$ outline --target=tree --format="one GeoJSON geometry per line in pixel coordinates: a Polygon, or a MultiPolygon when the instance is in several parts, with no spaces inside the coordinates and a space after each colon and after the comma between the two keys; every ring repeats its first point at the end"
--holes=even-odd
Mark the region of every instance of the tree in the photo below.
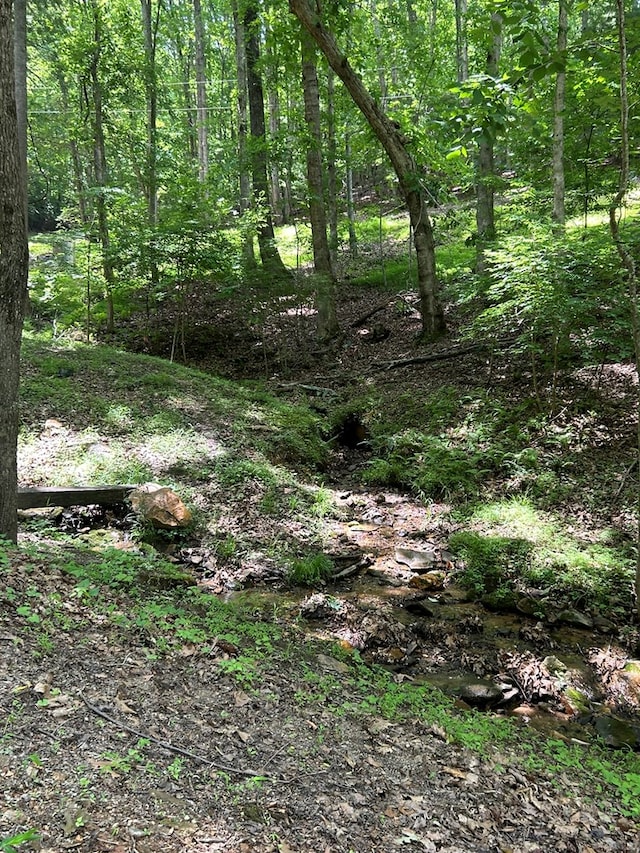
{"type": "Polygon", "coordinates": [[[98,230],[102,253],[102,265],[106,291],[107,315],[106,326],[107,332],[112,333],[115,326],[113,296],[115,277],[111,255],[111,239],[109,227],[106,192],[108,183],[108,175],[104,129],[103,100],[103,90],[100,75],[100,64],[103,51],[103,28],[102,15],[97,0],[91,0],[91,9],[93,25],[93,49],[90,59],[90,82],[93,111],[92,115],[93,125],[93,158],[94,176],[97,194],[95,203],[98,223],[98,230]]]}
{"type": "Polygon", "coordinates": [[[324,199],[324,186],[322,152],[322,134],[315,43],[307,31],[303,29],[301,42],[302,46],[302,73],[305,115],[308,131],[306,154],[309,216],[311,226],[315,276],[316,280],[316,302],[318,313],[318,337],[323,341],[335,336],[338,331],[335,298],[335,278],[329,248],[327,233],[327,220],[324,199]]]}
{"type": "Polygon", "coordinates": [[[12,541],[17,540],[17,516],[16,511],[19,372],[20,351],[28,266],[28,246],[24,210],[24,165],[20,151],[14,68],[14,47],[12,17],[12,0],[0,0],[0,399],[2,403],[0,410],[0,534],[12,541]]]}
{"type": "Polygon", "coordinates": [[[444,311],[439,297],[435,261],[435,246],[432,227],[416,165],[407,148],[406,142],[399,129],[379,107],[345,57],[338,48],[333,36],[324,26],[315,11],[311,9],[307,0],[289,0],[289,8],[314,39],[325,56],[329,64],[345,85],[354,102],[364,116],[386,152],[396,173],[401,191],[408,209],[413,232],[418,272],[418,284],[423,331],[426,337],[434,338],[445,331],[444,311]]]}
{"type": "MultiPolygon", "coordinates": [[[[494,159],[495,127],[490,117],[488,117],[479,136],[477,159],[476,197],[477,195],[476,220],[478,236],[478,251],[477,266],[480,272],[483,268],[483,250],[486,243],[494,240],[496,235],[494,201],[495,168],[494,159]]],[[[502,43],[502,34],[503,20],[499,12],[491,15],[491,25],[490,38],[486,58],[486,76],[491,82],[498,78],[498,69],[502,43]]]]}
{"type": "MultiPolygon", "coordinates": [[[[566,71],[564,65],[556,74],[554,98],[553,158],[552,170],[553,180],[553,204],[552,219],[558,231],[563,232],[565,221],[565,187],[564,164],[564,115],[565,105],[566,71]]],[[[558,15],[557,50],[559,57],[566,55],[567,47],[568,19],[568,0],[558,0],[558,15]]]]}
{"type": "Polygon", "coordinates": [[[204,25],[200,0],[193,0],[193,6],[195,37],[196,100],[197,104],[197,130],[198,148],[199,180],[204,183],[207,179],[209,162],[208,145],[207,98],[207,89],[205,51],[205,43],[204,25]]]}
{"type": "MultiPolygon", "coordinates": [[[[239,180],[240,197],[239,201],[240,215],[245,217],[251,206],[251,180],[248,169],[247,145],[248,135],[247,71],[246,62],[244,25],[239,13],[237,4],[234,0],[233,10],[237,88],[238,142],[239,180]]],[[[245,227],[243,238],[243,255],[245,266],[249,269],[256,268],[256,261],[254,249],[254,236],[253,231],[245,227]]]]}
{"type": "MultiPolygon", "coordinates": [[[[629,190],[630,174],[629,111],[627,49],[624,0],[616,0],[616,16],[620,73],[620,166],[618,191],[612,200],[609,210],[609,221],[611,234],[623,268],[626,272],[631,312],[631,327],[634,350],[636,372],[640,378],[640,296],[638,292],[637,268],[634,256],[622,238],[619,225],[619,214],[629,190]]],[[[640,494],[638,495],[636,510],[637,531],[636,536],[636,562],[635,581],[636,615],[640,621],[640,494]]],[[[640,467],[640,384],[636,383],[636,399],[637,403],[636,422],[636,442],[637,462],[640,467]]]]}
{"type": "Polygon", "coordinates": [[[248,95],[250,122],[253,192],[256,205],[261,211],[262,221],[258,229],[258,242],[262,264],[266,271],[278,278],[286,277],[288,272],[281,259],[276,245],[270,206],[267,174],[268,170],[264,97],[260,66],[259,19],[256,6],[251,2],[244,13],[245,52],[247,67],[248,95]]]}

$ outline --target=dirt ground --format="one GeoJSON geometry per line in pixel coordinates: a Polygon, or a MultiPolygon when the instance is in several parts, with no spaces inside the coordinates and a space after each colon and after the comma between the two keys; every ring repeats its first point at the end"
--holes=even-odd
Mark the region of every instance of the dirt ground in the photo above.
{"type": "MultiPolygon", "coordinates": [[[[639,853],[640,825],[622,814],[610,795],[573,766],[553,779],[524,772],[507,747],[483,756],[457,747],[438,727],[334,711],[350,702],[348,683],[336,689],[329,706],[305,700],[298,670],[277,658],[257,684],[241,686],[224,665],[238,653],[221,645],[205,656],[190,648],[150,661],[148,638],[105,628],[70,592],[70,579],[42,564],[36,578],[15,563],[12,587],[25,590],[36,581],[40,591],[63,600],[71,618],[85,620],[70,641],[43,654],[12,621],[13,611],[6,599],[0,609],[0,707],[2,715],[0,839],[34,826],[40,837],[21,849],[163,853],[171,851],[246,853],[379,853],[399,849],[461,853],[639,853]]],[[[234,317],[232,343],[223,321],[215,334],[203,327],[201,344],[187,352],[189,363],[235,378],[263,378],[279,395],[317,398],[328,392],[344,402],[368,384],[389,393],[426,394],[454,379],[457,387],[501,380],[513,369],[508,357],[492,361],[484,350],[461,352],[465,345],[448,339],[427,350],[415,346],[420,327],[413,294],[380,297],[380,311],[359,322],[375,306],[367,293],[344,287],[339,311],[344,336],[329,346],[312,343],[313,311],[283,300],[282,311],[252,325],[234,317]],[[397,361],[427,354],[447,354],[441,360],[397,366],[397,361]]],[[[327,482],[346,510],[335,523],[337,550],[371,555],[366,574],[344,579],[328,592],[346,601],[345,619],[331,622],[307,610],[308,638],[351,632],[346,638],[355,648],[367,614],[379,620],[369,637],[399,623],[398,631],[415,629],[390,618],[399,602],[416,597],[405,568],[394,557],[397,547],[441,549],[448,533],[439,512],[390,490],[366,490],[358,485],[359,449],[337,448],[327,482]]],[[[440,635],[422,636],[423,675],[438,662],[449,672],[466,656],[470,671],[477,673],[497,649],[476,653],[480,635],[493,635],[489,622],[481,632],[473,620],[490,618],[454,599],[442,602],[440,635]],[[432,667],[423,662],[432,653],[432,667]]],[[[314,651],[311,665],[318,677],[344,674],[344,662],[314,651]]],[[[505,639],[521,643],[520,654],[535,648],[541,637],[520,638],[520,626],[536,624],[524,616],[505,639]]],[[[367,647],[381,657],[407,638],[403,635],[367,647]]],[[[620,443],[627,442],[628,424],[620,424],[620,443]]],[[[559,639],[547,651],[562,655],[559,639]]],[[[589,646],[595,634],[574,641],[589,646]]],[[[150,347],[161,355],[166,342],[150,347]]],[[[624,389],[630,380],[615,374],[624,389]]],[[[556,727],[567,720],[556,713],[556,727]]],[[[408,677],[398,665],[397,678],[408,677]]]]}

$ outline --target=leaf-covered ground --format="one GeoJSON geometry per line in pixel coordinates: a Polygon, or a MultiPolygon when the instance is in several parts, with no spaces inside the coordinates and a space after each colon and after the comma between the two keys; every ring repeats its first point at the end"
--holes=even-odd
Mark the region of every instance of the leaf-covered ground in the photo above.
{"type": "Polygon", "coordinates": [[[482,647],[496,618],[473,603],[448,602],[464,570],[461,554],[448,555],[449,539],[459,532],[524,539],[532,547],[526,584],[506,565],[504,579],[522,593],[540,595],[551,612],[569,606],[601,621],[601,633],[577,629],[561,642],[540,616],[522,614],[496,637],[506,653],[531,654],[525,661],[530,695],[543,676],[541,661],[591,651],[603,685],[619,668],[617,660],[597,658],[597,649],[619,650],[620,662],[639,656],[631,621],[629,546],[634,492],[632,378],[625,365],[565,373],[556,412],[548,419],[528,407],[526,366],[512,353],[465,352],[455,337],[430,348],[415,348],[418,321],[409,294],[393,295],[368,322],[352,325],[373,307],[371,294],[345,290],[340,316],[347,333],[331,348],[311,346],[312,306],[289,306],[248,329],[240,314],[222,318],[217,337],[202,329],[203,350],[186,351],[202,368],[262,382],[233,383],[151,358],[64,342],[26,341],[20,466],[22,485],[158,481],[173,486],[195,510],[196,524],[187,535],[152,542],[170,562],[160,565],[145,530],[116,514],[103,533],[82,513],[24,519],[20,551],[3,555],[0,636],[3,790],[0,806],[0,840],[33,828],[40,838],[22,848],[130,851],[385,851],[401,848],[443,851],[639,851],[637,809],[640,786],[638,756],[577,744],[570,717],[548,698],[552,737],[542,737],[506,717],[473,711],[415,677],[463,662],[475,673],[496,652],[482,647]],[[415,573],[396,559],[398,549],[436,552],[445,576],[445,591],[408,586],[415,573]],[[343,578],[293,590],[294,572],[311,571],[318,556],[328,556],[343,578]],[[375,459],[395,464],[401,487],[375,482],[375,459]],[[426,609],[417,622],[398,618],[397,601],[423,600],[426,609]],[[441,476],[410,480],[419,454],[441,476]],[[401,366],[397,361],[439,354],[447,357],[401,366]],[[472,473],[479,458],[489,459],[480,481],[472,473]],[[199,586],[184,585],[185,567],[199,586]],[[423,443],[429,429],[440,443],[423,443]],[[582,585],[571,600],[577,571],[582,585]],[[399,440],[411,429],[409,449],[399,440]],[[318,594],[322,607],[307,604],[318,594]]]}

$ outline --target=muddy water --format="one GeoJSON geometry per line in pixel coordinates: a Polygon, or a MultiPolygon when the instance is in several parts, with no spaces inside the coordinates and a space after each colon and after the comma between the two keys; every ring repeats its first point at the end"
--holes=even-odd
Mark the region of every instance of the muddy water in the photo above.
{"type": "MultiPolygon", "coordinates": [[[[353,625],[368,623],[378,627],[380,636],[370,635],[361,650],[366,660],[369,644],[382,651],[385,641],[390,647],[408,637],[417,637],[416,648],[407,656],[391,654],[387,665],[418,683],[426,683],[457,699],[474,683],[504,689],[504,698],[487,704],[484,709],[491,713],[514,716],[548,736],[567,740],[592,741],[596,735],[592,722],[603,713],[617,712],[616,697],[609,694],[606,683],[588,660],[587,652],[597,647],[605,651],[610,644],[609,638],[567,626],[542,626],[533,619],[518,614],[489,612],[481,604],[465,600],[465,592],[454,585],[425,599],[432,615],[420,619],[406,609],[405,604],[415,593],[405,585],[385,584],[380,578],[363,573],[350,581],[324,588],[322,592],[297,588],[276,591],[259,589],[241,590],[229,593],[227,599],[263,618],[286,622],[297,619],[309,636],[344,642],[344,637],[353,637],[353,625]],[[329,603],[328,607],[304,612],[314,596],[329,603]],[[534,643],[522,636],[524,627],[540,631],[539,641],[534,643]],[[535,693],[546,683],[554,685],[548,698],[535,693]],[[507,672],[501,663],[513,659],[513,667],[507,672]],[[416,623],[426,636],[415,635],[416,623]],[[585,704],[578,709],[577,695],[585,704]],[[563,698],[567,690],[571,700],[563,698]]],[[[634,709],[625,706],[625,717],[634,709]]]]}

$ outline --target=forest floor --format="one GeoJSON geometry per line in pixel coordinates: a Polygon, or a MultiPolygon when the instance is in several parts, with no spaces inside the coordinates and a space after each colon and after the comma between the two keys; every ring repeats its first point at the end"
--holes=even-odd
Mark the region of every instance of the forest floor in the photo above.
{"type": "MultiPolygon", "coordinates": [[[[360,474],[370,462],[375,419],[419,405],[446,387],[460,396],[481,386],[517,408],[530,391],[526,368],[515,353],[472,350],[454,334],[430,347],[416,347],[419,319],[411,293],[372,294],[348,286],[340,292],[341,339],[324,347],[313,344],[313,306],[283,296],[279,312],[260,304],[193,308],[196,315],[218,317],[185,338],[188,364],[234,380],[260,380],[279,398],[333,417],[332,449],[314,500],[331,505],[319,517],[296,520],[297,482],[278,486],[290,503],[270,505],[271,492],[225,480],[215,494],[218,539],[205,536],[167,549],[171,559],[189,570],[221,609],[205,643],[198,627],[206,609],[189,587],[165,590],[155,578],[97,584],[98,544],[85,513],[62,514],[64,536],[32,517],[24,523],[21,551],[7,551],[0,566],[9,578],[0,608],[0,679],[3,716],[0,839],[34,828],[38,837],[20,849],[99,851],[182,851],[370,853],[400,849],[463,853],[518,853],[640,851],[640,825],[632,815],[640,795],[640,768],[629,750],[623,752],[629,763],[612,765],[594,733],[613,738],[603,718],[625,719],[629,738],[638,730],[639,672],[631,667],[640,651],[633,629],[561,600],[554,609],[574,616],[558,622],[522,612],[494,613],[474,602],[458,582],[461,562],[448,549],[449,537],[468,525],[447,499],[425,501],[397,489],[363,484],[360,474]],[[344,575],[307,589],[291,587],[267,544],[320,542],[344,575]],[[577,693],[594,699],[582,721],[577,693]],[[221,546],[233,540],[243,547],[225,557],[221,546]]],[[[566,373],[558,389],[556,429],[579,425],[581,479],[592,486],[582,502],[573,493],[555,506],[587,543],[603,525],[628,538],[633,524],[621,500],[633,453],[632,372],[624,365],[566,373]],[[599,399],[598,418],[576,401],[583,394],[599,399]]],[[[112,379],[78,351],[66,356],[76,373],[68,378],[61,347],[52,368],[61,383],[75,382],[74,401],[39,400],[29,426],[37,441],[22,460],[22,483],[58,482],[70,460],[60,456],[92,421],[77,402],[92,389],[116,404],[136,407],[148,366],[143,361],[128,390],[115,383],[122,370],[136,371],[135,362],[113,359],[112,379]]],[[[227,440],[232,428],[197,406],[182,387],[181,402],[192,431],[210,444],[227,440]]],[[[193,503],[203,515],[213,498],[205,485],[191,482],[193,503]]],[[[108,570],[128,575],[126,531],[120,560],[104,556],[108,570]]],[[[184,476],[155,449],[153,473],[184,476]]],[[[90,451],[99,456],[115,437],[91,433],[90,451]]],[[[166,357],[172,338],[160,330],[151,350],[166,357]]],[[[163,405],[162,389],[151,405],[157,418],[163,405]]],[[[131,453],[123,428],[121,417],[117,439],[131,453]]],[[[269,432],[269,424],[257,420],[253,433],[269,432]]],[[[517,488],[507,481],[495,484],[495,492],[517,488]]],[[[28,379],[39,371],[37,358],[27,368],[28,379]]]]}

